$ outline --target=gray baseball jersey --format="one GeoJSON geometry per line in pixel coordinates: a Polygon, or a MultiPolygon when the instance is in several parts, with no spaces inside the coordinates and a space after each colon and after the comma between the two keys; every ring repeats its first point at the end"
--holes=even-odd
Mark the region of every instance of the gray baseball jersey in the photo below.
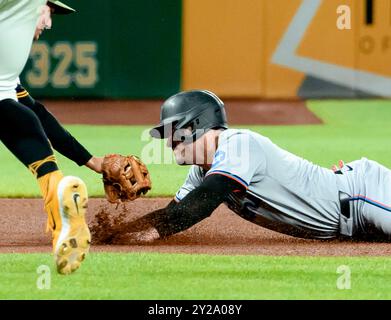
{"type": "Polygon", "coordinates": [[[35,30],[42,7],[46,2],[46,0],[0,0],[0,100],[9,98],[17,101],[15,88],[17,88],[18,78],[26,63],[29,55],[35,30]]]}
{"type": "Polygon", "coordinates": [[[226,205],[241,216],[255,223],[272,230],[298,237],[324,239],[336,238],[341,235],[356,236],[368,233],[368,225],[375,226],[375,232],[387,235],[391,235],[391,189],[391,171],[375,162],[364,158],[346,165],[338,175],[330,169],[323,168],[282,149],[265,137],[249,130],[227,129],[220,134],[218,147],[210,170],[206,172],[199,166],[192,166],[185,182],[176,195],[176,200],[180,201],[192,190],[201,184],[206,176],[217,174],[223,175],[235,180],[246,188],[245,197],[230,193],[226,205]],[[347,195],[350,206],[351,216],[345,218],[341,214],[341,194],[347,195]]]}

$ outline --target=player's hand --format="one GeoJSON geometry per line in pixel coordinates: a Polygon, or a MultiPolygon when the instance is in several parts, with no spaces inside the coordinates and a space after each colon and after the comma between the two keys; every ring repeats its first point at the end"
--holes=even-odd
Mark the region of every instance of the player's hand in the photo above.
{"type": "Polygon", "coordinates": [[[129,233],[127,236],[128,236],[131,243],[135,242],[136,243],[150,243],[160,238],[160,236],[158,232],[155,228],[151,227],[149,229],[138,232],[129,233]]]}
{"type": "Polygon", "coordinates": [[[340,160],[338,163],[338,167],[335,165],[333,165],[331,169],[332,169],[335,174],[343,174],[347,172],[353,171],[354,170],[352,166],[348,164],[345,164],[344,161],[340,160]]]}
{"type": "Polygon", "coordinates": [[[339,160],[338,163],[338,167],[335,165],[334,164],[331,168],[334,173],[343,168],[345,165],[343,160],[339,160]]]}
{"type": "Polygon", "coordinates": [[[102,165],[104,157],[97,157],[93,156],[85,165],[89,168],[97,173],[101,174],[102,172],[102,165]]]}
{"type": "Polygon", "coordinates": [[[38,40],[40,36],[44,29],[51,29],[52,24],[51,15],[51,10],[49,6],[46,5],[42,7],[42,9],[36,28],[34,36],[34,40],[38,40]]]}

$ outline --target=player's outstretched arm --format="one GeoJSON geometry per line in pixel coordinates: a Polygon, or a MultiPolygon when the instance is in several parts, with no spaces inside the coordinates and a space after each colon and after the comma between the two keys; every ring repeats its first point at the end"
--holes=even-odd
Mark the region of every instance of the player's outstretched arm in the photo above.
{"type": "Polygon", "coordinates": [[[152,241],[157,239],[166,237],[185,230],[196,224],[211,215],[216,208],[227,199],[228,195],[233,192],[245,192],[245,188],[239,183],[225,176],[215,174],[207,177],[201,185],[189,193],[183,200],[178,203],[173,201],[165,208],[154,211],[139,219],[133,222],[129,223],[125,230],[131,234],[131,239],[142,241],[152,241]]]}

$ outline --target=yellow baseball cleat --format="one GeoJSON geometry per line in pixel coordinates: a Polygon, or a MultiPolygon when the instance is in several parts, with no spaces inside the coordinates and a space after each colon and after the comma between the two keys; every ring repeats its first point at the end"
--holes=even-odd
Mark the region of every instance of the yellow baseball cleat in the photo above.
{"type": "Polygon", "coordinates": [[[91,238],[89,229],[85,220],[85,216],[87,209],[88,197],[86,185],[80,178],[72,176],[66,176],[59,181],[57,189],[57,197],[47,204],[51,213],[53,229],[53,250],[57,267],[57,271],[62,274],[69,274],[78,269],[81,263],[84,259],[89,250],[91,238]]]}

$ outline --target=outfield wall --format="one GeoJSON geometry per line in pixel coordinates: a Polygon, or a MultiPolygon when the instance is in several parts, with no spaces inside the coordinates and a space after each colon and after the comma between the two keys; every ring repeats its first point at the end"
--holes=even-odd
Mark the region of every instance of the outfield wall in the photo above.
{"type": "Polygon", "coordinates": [[[105,0],[70,0],[65,2],[77,9],[77,13],[65,16],[53,15],[53,29],[45,32],[40,40],[34,43],[30,60],[22,78],[23,83],[36,95],[50,97],[145,98],[152,98],[165,96],[180,89],[181,31],[181,0],[115,0],[111,1],[105,0]]]}
{"type": "Polygon", "coordinates": [[[180,90],[199,88],[207,88],[224,97],[233,97],[282,99],[337,97],[349,98],[379,96],[384,97],[391,96],[391,0],[345,0],[342,8],[340,0],[135,0],[131,1],[119,0],[112,1],[100,0],[68,0],[69,4],[79,9],[77,14],[66,16],[55,16],[53,30],[45,32],[44,36],[34,44],[30,60],[22,77],[22,81],[36,96],[55,97],[130,98],[164,98],[180,90]],[[341,24],[346,28],[350,19],[350,29],[340,29],[341,24]]]}

